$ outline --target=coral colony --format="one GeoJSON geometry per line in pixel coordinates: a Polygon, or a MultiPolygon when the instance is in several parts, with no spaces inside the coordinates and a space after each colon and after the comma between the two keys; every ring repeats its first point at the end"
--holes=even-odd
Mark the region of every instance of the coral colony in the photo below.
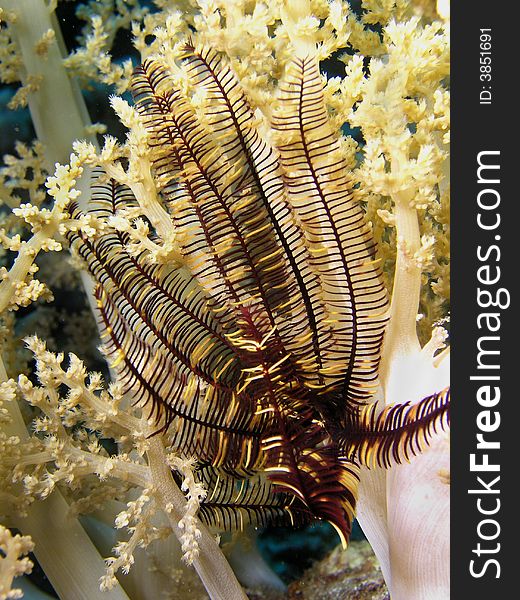
{"type": "Polygon", "coordinates": [[[2,345],[0,417],[0,596],[18,598],[12,579],[32,569],[27,555],[32,549],[60,598],[144,598],[142,569],[157,595],[181,587],[177,555],[165,541],[178,538],[183,562],[194,567],[211,598],[230,600],[246,597],[219,546],[216,534],[256,526],[329,521],[346,547],[355,515],[376,553],[393,599],[448,598],[449,382],[446,320],[449,297],[449,14],[443,2],[365,0],[360,7],[341,1],[273,0],[265,3],[243,0],[143,3],[102,1],[78,6],[78,17],[86,21],[80,46],[63,60],[58,48],[61,35],[51,15],[56,3],[2,1],[1,75],[5,83],[22,81],[10,102],[13,108],[29,105],[38,139],[30,146],[19,141],[1,171],[3,211],[0,305],[2,345]],[[94,310],[112,383],[87,370],[81,358],[89,332],[85,324],[70,327],[71,354],[51,352],[41,334],[24,338],[24,320],[15,311],[29,305],[52,321],[52,284],[36,279],[41,252],[73,293],[83,284],[94,310]],[[112,86],[111,107],[127,131],[124,142],[105,134],[100,149],[93,138],[107,127],[88,122],[77,83],[86,87],[96,81],[112,86]],[[131,29],[141,63],[112,61],[109,52],[119,29],[131,29]],[[82,513],[111,525],[113,551],[100,552],[98,540],[85,529],[82,513]],[[319,66],[333,55],[345,72],[332,78],[319,66]],[[57,114],[52,101],[68,111],[69,123],[57,114]]]}

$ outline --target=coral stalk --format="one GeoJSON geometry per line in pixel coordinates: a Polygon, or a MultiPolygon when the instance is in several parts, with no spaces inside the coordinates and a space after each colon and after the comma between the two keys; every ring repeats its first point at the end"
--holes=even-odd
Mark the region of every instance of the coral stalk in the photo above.
{"type": "MultiPolygon", "coordinates": [[[[204,525],[198,521],[197,528],[201,535],[197,542],[201,553],[192,563],[212,600],[246,600],[246,597],[231,568],[225,559],[216,541],[204,525]]],[[[160,437],[151,438],[147,454],[155,490],[161,500],[161,505],[170,508],[168,516],[171,527],[176,536],[180,541],[183,532],[178,525],[184,515],[184,508],[186,504],[186,499],[173,480],[170,467],[168,466],[166,453],[160,437]]]]}
{"type": "Polygon", "coordinates": [[[60,32],[54,30],[51,10],[44,0],[3,0],[3,7],[16,14],[16,20],[10,26],[16,38],[25,68],[24,79],[31,77],[37,82],[35,90],[28,94],[27,99],[37,137],[45,146],[45,154],[49,169],[57,161],[63,163],[67,160],[73,140],[86,138],[85,128],[89,123],[88,113],[80,91],[69,78],[65,70],[58,43],[60,32]],[[50,30],[57,38],[48,45],[45,53],[36,52],[36,46],[50,30]]]}
{"type": "Polygon", "coordinates": [[[389,382],[390,363],[399,355],[407,355],[420,350],[420,345],[417,337],[416,326],[416,319],[418,310],[421,282],[421,269],[413,261],[412,256],[420,247],[420,237],[419,226],[416,209],[410,206],[410,202],[413,196],[413,191],[406,190],[395,194],[394,199],[395,205],[394,214],[398,246],[392,298],[390,320],[386,334],[382,357],[382,363],[380,377],[385,388],[389,382]]]}
{"type": "MultiPolygon", "coordinates": [[[[17,528],[30,535],[35,542],[34,554],[61,599],[90,600],[99,596],[99,579],[105,575],[106,567],[103,559],[77,519],[69,516],[69,506],[63,497],[57,490],[50,497],[43,501],[34,502],[29,508],[27,517],[15,517],[14,522],[17,528]]],[[[119,584],[103,594],[103,600],[128,600],[128,596],[119,584]]]]}

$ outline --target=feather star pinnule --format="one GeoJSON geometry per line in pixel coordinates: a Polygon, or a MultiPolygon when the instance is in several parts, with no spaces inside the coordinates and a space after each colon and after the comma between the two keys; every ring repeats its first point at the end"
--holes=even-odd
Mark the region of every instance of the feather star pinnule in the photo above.
{"type": "Polygon", "coordinates": [[[183,67],[190,84],[205,92],[205,114],[202,120],[165,64],[149,59],[135,71],[132,88],[135,104],[147,130],[156,189],[170,214],[182,259],[179,264],[152,264],[145,251],[133,251],[128,233],[112,225],[119,212],[138,205],[130,189],[98,172],[92,187],[92,213],[106,224],[95,239],[78,232],[67,233],[71,245],[85,261],[96,283],[96,294],[102,331],[119,378],[138,404],[147,407],[160,432],[168,436],[177,453],[197,459],[200,478],[209,491],[201,507],[200,519],[223,529],[243,527],[245,523],[301,523],[313,518],[331,522],[346,545],[355,513],[360,466],[388,466],[408,459],[427,445],[431,433],[449,423],[449,388],[413,404],[388,405],[379,415],[371,398],[377,385],[378,367],[389,309],[371,232],[361,207],[352,199],[352,186],[324,105],[323,86],[316,57],[295,58],[287,69],[271,121],[273,146],[256,128],[254,114],[236,76],[215,51],[186,44],[183,67]]]}

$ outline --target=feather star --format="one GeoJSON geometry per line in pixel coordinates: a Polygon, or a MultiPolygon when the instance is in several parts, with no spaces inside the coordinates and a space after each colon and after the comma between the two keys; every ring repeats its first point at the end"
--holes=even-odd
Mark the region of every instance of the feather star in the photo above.
{"type": "MultiPolygon", "coordinates": [[[[449,392],[447,388],[414,404],[393,404],[378,412],[371,398],[376,388],[381,351],[388,314],[388,302],[371,233],[361,207],[352,199],[352,188],[335,133],[329,124],[316,57],[295,58],[287,68],[272,117],[269,141],[258,131],[254,113],[236,76],[215,51],[186,44],[182,69],[189,84],[205,93],[204,119],[194,108],[188,93],[165,64],[149,59],[135,71],[132,88],[135,104],[147,130],[157,193],[168,210],[179,247],[179,263],[153,264],[144,250],[133,249],[129,233],[113,225],[118,214],[138,205],[131,190],[100,172],[92,186],[92,213],[105,223],[103,231],[94,238],[81,232],[67,234],[71,245],[84,260],[95,281],[101,327],[120,379],[138,404],[145,407],[177,452],[198,460],[200,477],[208,492],[200,513],[201,520],[225,529],[270,522],[299,524],[313,518],[330,521],[346,545],[355,513],[360,466],[388,466],[408,459],[428,444],[431,433],[449,422],[449,392]]],[[[151,226],[147,228],[150,240],[160,242],[151,226]]]]}

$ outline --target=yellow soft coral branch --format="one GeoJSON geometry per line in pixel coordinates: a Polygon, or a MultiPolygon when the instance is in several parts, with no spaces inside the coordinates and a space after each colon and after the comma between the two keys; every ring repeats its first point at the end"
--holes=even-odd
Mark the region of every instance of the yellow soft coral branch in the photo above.
{"type": "Polygon", "coordinates": [[[33,550],[34,544],[29,536],[21,536],[17,534],[13,536],[9,530],[0,525],[0,597],[7,600],[11,599],[20,598],[23,594],[21,590],[12,587],[13,579],[22,575],[31,573],[33,564],[25,555],[33,550]]]}
{"type": "MultiPolygon", "coordinates": [[[[100,578],[104,572],[104,563],[96,549],[77,519],[72,518],[69,514],[69,506],[57,489],[50,497],[43,501],[34,503],[26,507],[26,516],[12,516],[14,526],[32,537],[35,543],[35,555],[54,587],[61,597],[73,597],[79,600],[89,600],[98,594],[96,572],[100,578]],[[67,569],[62,568],[61,564],[67,564],[67,569]]],[[[8,420],[0,423],[1,431],[10,436],[14,436],[26,444],[30,438],[14,395],[6,405],[8,420]]],[[[121,587],[116,586],[107,597],[113,600],[129,600],[121,587]]],[[[0,383],[8,381],[2,360],[0,357],[0,383]]]]}

